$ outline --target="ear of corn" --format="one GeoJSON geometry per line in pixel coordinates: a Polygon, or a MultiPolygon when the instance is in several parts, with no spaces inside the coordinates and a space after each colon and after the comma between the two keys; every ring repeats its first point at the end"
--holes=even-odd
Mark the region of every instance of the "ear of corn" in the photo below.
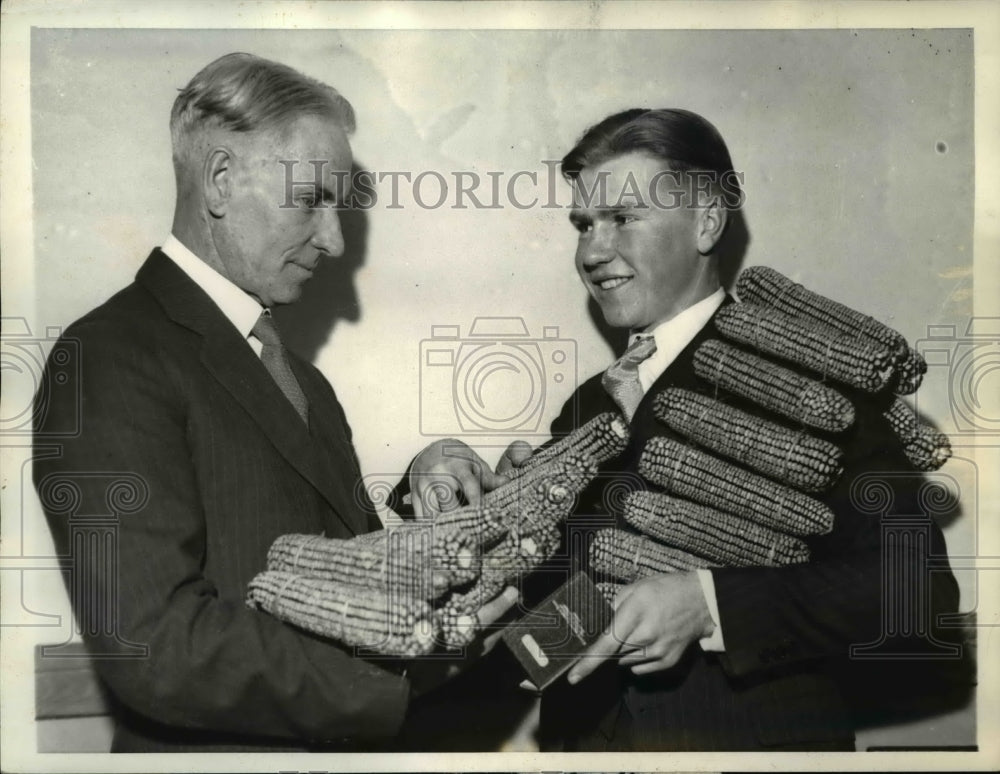
{"type": "Polygon", "coordinates": [[[927,362],[920,353],[914,349],[908,347],[906,353],[897,366],[898,376],[895,392],[900,395],[908,395],[913,393],[918,389],[927,370],[927,362]]]}
{"type": "Polygon", "coordinates": [[[722,566],[777,566],[805,562],[809,556],[808,546],[800,539],[768,528],[749,520],[683,499],[647,491],[632,493],[627,499],[623,515],[627,523],[639,531],[665,544],[696,554],[722,566]]]}
{"type": "Polygon", "coordinates": [[[595,465],[599,465],[619,455],[624,449],[628,440],[628,431],[626,423],[617,413],[607,412],[592,419],[570,434],[546,447],[540,448],[519,467],[512,469],[508,474],[511,478],[516,479],[539,468],[568,453],[592,461],[595,465]]]}
{"type": "Polygon", "coordinates": [[[854,422],[854,408],[848,399],[832,388],[722,340],[712,339],[703,343],[694,354],[694,370],[697,375],[708,382],[789,419],[820,430],[839,433],[854,422]]]}
{"type": "Polygon", "coordinates": [[[456,531],[470,536],[482,547],[487,547],[493,544],[507,532],[507,522],[508,518],[502,507],[495,505],[487,505],[481,504],[477,506],[468,506],[436,515],[433,521],[434,527],[450,531],[456,531]]]}
{"type": "Polygon", "coordinates": [[[833,514],[824,504],[789,487],[776,483],[756,474],[665,437],[656,437],[647,442],[639,463],[639,472],[648,480],[662,487],[668,492],[731,513],[737,514],[778,531],[794,535],[802,535],[826,533],[832,529],[833,514]]]}
{"type": "Polygon", "coordinates": [[[895,388],[898,394],[910,394],[918,388],[926,369],[926,363],[921,355],[908,346],[902,334],[871,317],[805,288],[770,267],[755,266],[744,269],[736,285],[737,292],[743,301],[770,306],[788,315],[812,319],[822,324],[836,329],[846,336],[869,341],[887,350],[894,356],[898,372],[898,380],[895,388]]]}
{"type": "Polygon", "coordinates": [[[594,584],[598,590],[609,604],[614,608],[616,599],[619,594],[626,584],[612,581],[599,581],[594,584]]]}
{"type": "Polygon", "coordinates": [[[691,570],[711,566],[709,561],[685,551],[663,545],[647,537],[616,529],[603,529],[596,532],[590,547],[590,562],[593,569],[616,579],[629,583],[649,576],[691,570]]]}
{"type": "Polygon", "coordinates": [[[347,540],[326,538],[318,535],[288,534],[276,539],[268,552],[267,569],[288,571],[327,580],[380,590],[395,586],[407,589],[416,596],[425,599],[434,599],[450,587],[470,580],[479,574],[480,555],[471,535],[429,524],[415,524],[395,527],[347,540]]]}
{"type": "Polygon", "coordinates": [[[257,575],[249,584],[247,602],[250,607],[263,610],[284,621],[317,634],[335,639],[349,646],[364,648],[388,655],[411,657],[427,653],[434,647],[435,631],[431,608],[426,602],[393,595],[367,588],[280,571],[266,571],[257,575]]]}
{"type": "Polygon", "coordinates": [[[769,307],[748,303],[739,303],[724,307],[715,318],[717,328],[726,338],[752,347],[762,352],[800,365],[822,375],[864,391],[876,393],[885,388],[894,376],[895,353],[865,340],[852,339],[831,328],[808,319],[792,317],[769,307]]]}
{"type": "Polygon", "coordinates": [[[793,430],[740,410],[720,401],[685,390],[671,388],[661,392],[654,401],[654,414],[667,426],[700,446],[801,490],[815,492],[827,489],[842,472],[840,461],[843,453],[834,444],[810,435],[802,430],[793,430]]]}
{"type": "Polygon", "coordinates": [[[930,471],[939,469],[951,456],[950,442],[947,436],[921,420],[916,414],[903,400],[896,398],[884,414],[890,425],[903,445],[905,454],[917,470],[930,471]]]}
{"type": "Polygon", "coordinates": [[[793,281],[772,268],[764,266],[754,266],[744,270],[737,281],[736,290],[742,300],[770,306],[788,315],[811,319],[835,329],[846,336],[870,340],[900,357],[906,352],[907,344],[902,335],[874,318],[812,291],[793,281]]]}
{"type": "Polygon", "coordinates": [[[508,530],[517,524],[536,524],[540,528],[545,525],[558,523],[571,513],[578,495],[596,475],[596,466],[591,459],[574,452],[565,452],[543,465],[522,473],[513,480],[484,495],[482,502],[488,507],[500,509],[505,515],[508,530]]]}

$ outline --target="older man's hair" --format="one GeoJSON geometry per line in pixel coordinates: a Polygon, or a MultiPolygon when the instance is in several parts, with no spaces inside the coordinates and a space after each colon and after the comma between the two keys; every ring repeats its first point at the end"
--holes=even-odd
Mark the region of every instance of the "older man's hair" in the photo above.
{"type": "Polygon", "coordinates": [[[240,133],[263,132],[283,129],[301,116],[314,115],[330,118],[349,134],[355,129],[355,113],[349,102],[332,87],[308,77],[288,66],[246,53],[230,53],[208,64],[181,90],[174,102],[171,114],[170,125],[175,170],[180,173],[182,167],[196,149],[197,137],[203,130],[217,128],[240,133]]]}
{"type": "Polygon", "coordinates": [[[611,115],[586,130],[574,148],[561,160],[561,173],[571,182],[578,178],[583,169],[600,165],[611,159],[632,152],[645,153],[661,160],[667,169],[679,172],[710,172],[727,208],[737,208],[742,202],[741,187],[726,144],[718,130],[708,121],[696,113],[681,109],[649,109],[635,108],[611,115]]]}

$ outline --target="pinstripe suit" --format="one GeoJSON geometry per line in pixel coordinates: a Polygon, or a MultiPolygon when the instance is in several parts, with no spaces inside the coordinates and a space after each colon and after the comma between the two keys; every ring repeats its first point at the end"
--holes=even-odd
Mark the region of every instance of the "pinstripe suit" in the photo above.
{"type": "MultiPolygon", "coordinates": [[[[877,472],[911,470],[898,441],[881,416],[877,399],[852,393],[857,412],[856,424],[838,441],[845,449],[845,471],[835,487],[822,498],[836,513],[833,533],[810,539],[811,563],[788,568],[718,568],[713,573],[726,653],[705,653],[694,643],[675,667],[640,678],[609,663],[574,688],[563,682],[544,694],[542,711],[542,735],[547,747],[586,750],[665,750],[854,749],[851,717],[827,666],[846,654],[849,643],[868,643],[879,638],[882,583],[881,520],[857,510],[849,492],[857,477],[877,472]]],[[[603,494],[617,480],[635,488],[639,456],[649,438],[669,433],[652,413],[653,398],[666,387],[681,387],[709,393],[710,387],[695,376],[692,363],[695,350],[704,339],[719,337],[712,318],[648,390],[631,423],[629,446],[581,497],[569,530],[587,514],[608,514],[603,494]]],[[[554,438],[602,412],[616,410],[597,375],[583,384],[552,425],[554,438]]],[[[933,607],[938,612],[956,610],[958,589],[950,571],[932,574],[933,607]]],[[[920,514],[916,496],[920,476],[908,475],[895,482],[895,513],[920,514]]],[[[936,525],[931,524],[930,553],[945,556],[943,539],[936,525]]],[[[601,518],[586,521],[587,527],[600,525],[601,518]]]]}
{"type": "MultiPolygon", "coordinates": [[[[280,533],[299,532],[346,538],[380,526],[369,501],[357,484],[360,474],[346,418],[330,386],[313,366],[292,357],[292,366],[310,404],[310,425],[307,429],[246,342],[205,293],[165,255],[155,249],[131,285],[69,328],[65,335],[81,342],[78,389],[61,391],[82,396],[82,431],[63,445],[61,456],[36,461],[34,476],[58,550],[69,555],[70,515],[44,495],[48,482],[73,480],[81,492],[76,514],[106,513],[105,487],[86,472],[131,473],[142,478],[150,494],[144,508],[120,518],[117,549],[119,586],[116,621],[103,620],[108,608],[74,611],[96,634],[85,639],[104,654],[120,640],[148,645],[148,659],[96,659],[98,673],[112,694],[116,710],[115,751],[271,749],[370,744],[371,739],[392,736],[401,724],[408,698],[408,683],[394,673],[244,606],[245,585],[264,565],[268,547],[280,533]]],[[[67,399],[42,412],[40,431],[63,422],[73,407],[67,399]]],[[[107,582],[103,566],[80,568],[99,589],[107,582]]]]}

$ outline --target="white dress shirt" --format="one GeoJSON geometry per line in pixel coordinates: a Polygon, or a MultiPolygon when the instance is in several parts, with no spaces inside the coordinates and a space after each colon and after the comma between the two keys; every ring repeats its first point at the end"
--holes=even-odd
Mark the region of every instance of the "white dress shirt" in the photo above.
{"type": "Polygon", "coordinates": [[[257,301],[198,257],[171,233],[160,249],[205,292],[246,340],[259,358],[264,345],[251,332],[264,308],[257,301]]]}
{"type": "MultiPolygon", "coordinates": [[[[707,323],[721,305],[726,295],[721,286],[716,292],[670,319],[662,323],[651,331],[632,334],[629,339],[630,346],[640,336],[652,335],[656,343],[656,353],[638,365],[638,376],[644,394],[707,323]]],[[[706,569],[698,569],[697,573],[714,626],[713,634],[700,640],[701,647],[707,651],[721,652],[725,650],[712,572],[706,569]]]]}

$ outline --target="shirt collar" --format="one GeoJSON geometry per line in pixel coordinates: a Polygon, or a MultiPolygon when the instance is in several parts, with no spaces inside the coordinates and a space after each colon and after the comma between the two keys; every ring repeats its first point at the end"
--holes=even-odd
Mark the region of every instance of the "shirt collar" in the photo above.
{"type": "Polygon", "coordinates": [[[203,290],[237,329],[245,339],[249,336],[262,311],[262,306],[248,294],[198,257],[171,233],[161,246],[161,250],[203,290]]]}
{"type": "Polygon", "coordinates": [[[639,381],[645,393],[657,379],[708,322],[725,299],[725,291],[720,287],[714,293],[649,331],[629,335],[629,346],[640,337],[652,336],[656,343],[656,352],[638,366],[639,381]]]}

